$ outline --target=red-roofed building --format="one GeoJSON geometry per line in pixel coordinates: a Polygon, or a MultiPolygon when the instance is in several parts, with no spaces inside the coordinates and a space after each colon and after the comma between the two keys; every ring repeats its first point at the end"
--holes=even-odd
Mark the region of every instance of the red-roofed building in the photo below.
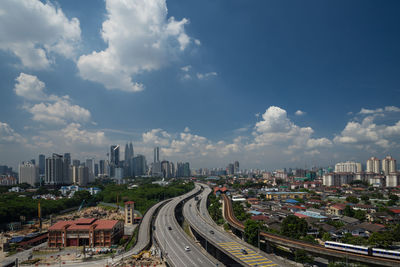
{"type": "Polygon", "coordinates": [[[91,247],[109,247],[113,244],[117,243],[122,236],[124,231],[124,224],[122,221],[114,220],[98,220],[94,218],[81,218],[74,221],[60,221],[56,223],[49,228],[48,239],[48,247],[55,247],[81,246],[85,245],[91,247]]]}
{"type": "Polygon", "coordinates": [[[344,209],[347,207],[345,206],[347,205],[343,204],[338,203],[340,204],[335,204],[330,206],[327,210],[328,215],[329,214],[338,215],[343,215],[344,209]]]}
{"type": "Polygon", "coordinates": [[[218,196],[222,194],[230,195],[228,194],[230,194],[229,190],[225,187],[215,187],[214,189],[214,193],[217,197],[218,196]]]}

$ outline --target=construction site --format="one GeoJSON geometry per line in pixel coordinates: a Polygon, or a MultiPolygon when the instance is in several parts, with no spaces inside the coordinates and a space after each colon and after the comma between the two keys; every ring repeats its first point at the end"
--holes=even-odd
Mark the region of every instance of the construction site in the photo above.
{"type": "MultiPolygon", "coordinates": [[[[25,258],[20,260],[20,264],[45,265],[60,264],[68,262],[79,262],[95,260],[110,259],[110,261],[116,256],[122,254],[127,248],[127,244],[134,243],[134,230],[137,226],[138,220],[134,221],[132,225],[125,225],[125,229],[124,234],[119,243],[109,248],[77,246],[71,246],[63,248],[48,247],[47,243],[48,237],[48,231],[50,227],[58,222],[87,219],[110,220],[125,221],[124,209],[114,204],[103,203],[93,207],[84,207],[81,205],[78,210],[58,215],[53,215],[46,219],[41,219],[40,201],[38,207],[38,220],[31,222],[22,224],[14,229],[0,234],[0,262],[8,261],[18,255],[15,254],[29,253],[25,258]]],[[[165,266],[156,254],[154,250],[150,251],[143,251],[137,255],[127,257],[117,263],[115,262],[112,266],[165,266]]],[[[135,214],[135,218],[140,218],[141,214],[135,214]]]]}

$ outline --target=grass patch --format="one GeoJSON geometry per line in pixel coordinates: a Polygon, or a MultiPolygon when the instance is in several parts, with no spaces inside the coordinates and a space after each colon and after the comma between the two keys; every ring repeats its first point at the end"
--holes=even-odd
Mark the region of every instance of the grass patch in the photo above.
{"type": "Polygon", "coordinates": [[[125,248],[125,250],[128,250],[132,248],[136,241],[138,234],[139,226],[137,226],[134,231],[132,237],[127,244],[125,248]]]}
{"type": "Polygon", "coordinates": [[[184,232],[189,236],[193,238],[194,239],[193,235],[190,229],[190,227],[187,221],[185,220],[184,219],[183,226],[184,232]]]}

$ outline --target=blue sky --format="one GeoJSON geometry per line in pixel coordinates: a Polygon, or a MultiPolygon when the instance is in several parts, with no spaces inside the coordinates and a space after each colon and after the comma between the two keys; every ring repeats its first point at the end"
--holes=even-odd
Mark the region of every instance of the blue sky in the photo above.
{"type": "Polygon", "coordinates": [[[133,141],[136,153],[145,154],[150,161],[152,148],[156,145],[161,146],[161,157],[172,161],[187,160],[195,167],[222,167],[234,160],[239,160],[243,168],[274,168],[318,165],[327,166],[345,160],[365,161],[370,156],[384,157],[388,153],[399,159],[400,115],[399,101],[400,85],[400,22],[398,1],[254,1],[134,0],[130,1],[108,0],[89,1],[67,0],[49,1],[27,0],[3,0],[0,6],[0,163],[16,166],[20,161],[36,158],[39,153],[71,152],[74,158],[83,159],[87,157],[105,158],[108,145],[133,141]]]}

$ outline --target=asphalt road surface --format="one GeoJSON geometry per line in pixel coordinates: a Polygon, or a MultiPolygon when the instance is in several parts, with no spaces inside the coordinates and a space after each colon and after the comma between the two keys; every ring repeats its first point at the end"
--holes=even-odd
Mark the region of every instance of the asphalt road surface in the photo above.
{"type": "MultiPolygon", "coordinates": [[[[214,258],[206,253],[202,248],[191,239],[190,239],[179,225],[174,215],[176,207],[183,197],[175,198],[161,208],[157,216],[155,223],[155,237],[163,252],[173,266],[180,267],[180,266],[184,267],[189,266],[193,267],[197,266],[201,267],[208,266],[221,266],[222,264],[217,262],[214,258]],[[189,249],[185,251],[185,247],[189,247],[189,249]]],[[[197,184],[195,189],[185,195],[185,197],[198,191],[200,188],[197,184]]]]}

